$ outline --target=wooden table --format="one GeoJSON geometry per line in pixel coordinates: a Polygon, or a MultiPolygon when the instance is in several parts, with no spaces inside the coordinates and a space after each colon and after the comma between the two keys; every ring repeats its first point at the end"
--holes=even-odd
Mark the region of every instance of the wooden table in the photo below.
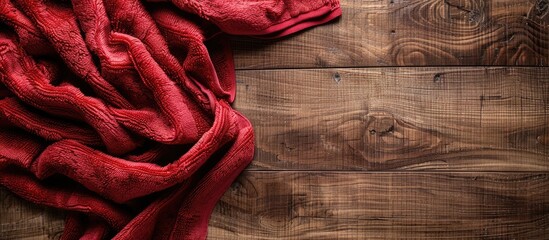
{"type": "MultiPolygon", "coordinates": [[[[428,238],[549,239],[549,68],[543,67],[549,64],[549,2],[545,0],[384,0],[351,1],[342,0],[343,16],[340,20],[275,42],[235,37],[234,45],[237,70],[238,92],[234,106],[253,122],[257,140],[255,160],[219,202],[210,221],[209,239],[327,239],[428,238]]],[[[0,239],[50,239],[58,237],[63,227],[62,213],[29,205],[3,190],[0,194],[0,239]]]]}

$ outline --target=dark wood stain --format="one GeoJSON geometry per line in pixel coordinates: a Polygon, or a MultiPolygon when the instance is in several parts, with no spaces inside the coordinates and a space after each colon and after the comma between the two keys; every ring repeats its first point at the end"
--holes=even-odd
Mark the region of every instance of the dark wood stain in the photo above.
{"type": "MultiPolygon", "coordinates": [[[[275,42],[237,37],[234,42],[237,71],[237,96],[234,106],[251,120],[256,129],[256,158],[220,201],[210,219],[209,239],[478,239],[549,239],[549,68],[545,67],[549,61],[549,0],[342,0],[343,16],[340,20],[275,42]]],[[[0,187],[0,239],[58,239],[63,229],[63,213],[26,203],[0,187]]]]}

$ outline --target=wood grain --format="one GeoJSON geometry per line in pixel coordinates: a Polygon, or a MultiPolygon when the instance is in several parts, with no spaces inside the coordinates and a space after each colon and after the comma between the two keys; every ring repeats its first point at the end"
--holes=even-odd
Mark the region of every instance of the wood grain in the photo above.
{"type": "MultiPolygon", "coordinates": [[[[210,220],[208,239],[407,239],[438,239],[451,237],[455,239],[544,239],[549,233],[549,173],[494,173],[478,172],[474,173],[392,172],[318,172],[246,171],[233,185],[218,204],[210,220]]],[[[58,239],[62,227],[61,214],[52,215],[51,211],[29,205],[1,191],[0,212],[1,239],[58,239]]]]}
{"type": "Polygon", "coordinates": [[[62,233],[64,225],[64,218],[62,212],[47,208],[37,206],[21,199],[10,193],[4,188],[0,187],[0,239],[27,240],[59,239],[62,233]]]}
{"type": "Polygon", "coordinates": [[[235,107],[251,120],[256,132],[256,158],[253,163],[253,169],[287,170],[426,170],[481,171],[549,171],[549,68],[486,68],[482,67],[448,68],[372,68],[350,69],[237,71],[238,91],[235,107]]]}
{"type": "Polygon", "coordinates": [[[234,43],[237,69],[303,68],[382,66],[500,65],[547,66],[549,59],[549,1],[544,0],[363,0],[341,0],[343,14],[340,21],[312,29],[304,33],[277,42],[240,38],[234,43]]]}
{"type": "MultiPolygon", "coordinates": [[[[252,121],[256,134],[256,156],[252,164],[238,179],[218,204],[209,223],[209,239],[513,239],[548,239],[549,232],[549,68],[545,68],[549,61],[549,0],[341,0],[343,15],[340,20],[276,41],[235,37],[234,45],[238,83],[235,107],[252,121]]],[[[58,239],[63,229],[63,213],[34,205],[21,200],[0,187],[0,239],[58,239]]]]}
{"type": "Polygon", "coordinates": [[[425,173],[409,172],[403,173],[309,172],[300,172],[246,172],[223,197],[210,220],[209,239],[441,239],[445,238],[460,239],[546,239],[549,234],[549,174],[511,173],[425,173]]]}

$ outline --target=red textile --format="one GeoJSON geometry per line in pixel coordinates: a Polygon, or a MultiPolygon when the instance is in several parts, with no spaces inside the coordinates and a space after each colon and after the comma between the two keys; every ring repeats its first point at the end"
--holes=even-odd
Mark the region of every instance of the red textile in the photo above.
{"type": "Polygon", "coordinates": [[[249,121],[229,106],[235,96],[235,72],[231,53],[224,35],[219,32],[272,38],[283,36],[332,19],[341,14],[337,0],[258,1],[194,0],[151,1],[127,0],[0,0],[0,184],[29,201],[69,211],[62,239],[205,239],[208,219],[216,203],[233,181],[254,157],[254,135],[249,121]]]}

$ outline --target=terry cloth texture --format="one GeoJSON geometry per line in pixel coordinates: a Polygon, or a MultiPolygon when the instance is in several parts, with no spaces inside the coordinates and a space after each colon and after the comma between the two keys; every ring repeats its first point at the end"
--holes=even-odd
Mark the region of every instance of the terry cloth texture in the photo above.
{"type": "Polygon", "coordinates": [[[205,239],[207,232],[208,219],[216,203],[234,180],[251,161],[254,153],[254,135],[249,121],[230,106],[235,97],[235,74],[232,56],[225,33],[271,38],[283,36],[333,19],[341,14],[338,0],[238,0],[187,0],[157,1],[117,0],[0,0],[0,184],[23,198],[35,203],[69,211],[62,239],[205,239]]]}

